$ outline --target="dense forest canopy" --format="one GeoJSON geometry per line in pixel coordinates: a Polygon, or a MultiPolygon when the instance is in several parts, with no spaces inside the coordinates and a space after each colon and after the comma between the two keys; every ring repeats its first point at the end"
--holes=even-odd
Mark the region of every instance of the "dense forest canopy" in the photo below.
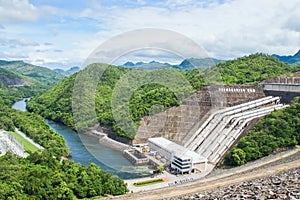
{"type": "Polygon", "coordinates": [[[219,71],[222,75],[223,81],[226,84],[257,84],[262,81],[270,78],[279,76],[279,75],[299,70],[299,67],[292,66],[288,64],[279,61],[275,57],[266,55],[261,53],[258,53],[240,58],[215,65],[218,67],[219,71]]]}
{"type": "MultiPolygon", "coordinates": [[[[132,139],[142,117],[160,112],[170,107],[180,105],[182,99],[175,95],[177,92],[184,93],[183,97],[186,97],[191,93],[183,91],[191,91],[196,92],[208,84],[218,84],[222,83],[229,84],[258,84],[259,82],[269,78],[276,77],[282,74],[296,71],[299,67],[292,66],[281,62],[274,57],[259,53],[255,54],[217,64],[215,67],[204,69],[196,69],[184,71],[172,69],[175,74],[180,74],[190,83],[180,88],[181,91],[172,91],[167,87],[161,84],[151,83],[145,84],[137,89],[131,94],[126,94],[127,89],[125,87],[128,82],[133,80],[125,80],[124,76],[128,74],[135,74],[135,79],[143,81],[148,78],[139,75],[142,70],[133,70],[125,68],[113,66],[108,66],[100,79],[94,96],[91,96],[90,101],[95,101],[96,119],[87,119],[82,121],[77,128],[86,128],[97,121],[102,125],[111,127],[118,135],[132,139]],[[130,101],[126,108],[120,108],[115,117],[112,108],[112,97],[116,84],[121,82],[123,90],[119,92],[126,96],[131,95],[130,101]],[[121,118],[125,119],[122,123],[116,122],[116,118],[121,118]],[[123,111],[128,108],[130,111],[123,111]],[[129,118],[127,113],[125,112],[129,112],[129,118]]],[[[29,110],[40,114],[45,117],[65,124],[75,129],[74,119],[72,115],[72,95],[74,83],[77,73],[67,78],[45,93],[32,99],[27,105],[29,110]]],[[[86,103],[77,106],[89,111],[92,104],[86,103]]],[[[92,68],[104,66],[101,64],[94,64],[85,68],[86,72],[92,68]]],[[[173,73],[165,69],[159,69],[162,77],[169,73],[173,73]]],[[[81,117],[87,116],[89,113],[82,113],[81,117]]],[[[174,76],[175,84],[178,77],[174,76]]],[[[86,85],[90,84],[86,81],[86,85]]],[[[86,94],[88,96],[94,94],[86,94]]]]}
{"type": "MultiPolygon", "coordinates": [[[[180,101],[168,87],[158,83],[154,84],[150,81],[152,77],[153,73],[136,69],[135,71],[121,67],[112,66],[108,66],[100,79],[96,89],[96,94],[90,94],[92,91],[85,88],[89,88],[89,81],[83,83],[84,87],[81,92],[86,91],[86,96],[91,97],[89,101],[95,100],[97,119],[102,125],[112,126],[117,133],[122,136],[132,138],[132,135],[126,133],[116,125],[111,108],[112,94],[117,83],[122,86],[125,85],[125,81],[133,81],[133,80],[121,80],[122,77],[129,72],[134,72],[134,78],[135,84],[137,79],[142,80],[148,79],[149,81],[138,88],[131,94],[127,95],[128,89],[120,89],[120,95],[123,96],[130,97],[129,112],[132,119],[137,126],[141,117],[148,115],[150,111],[153,112],[153,106],[158,105],[162,105],[162,108],[157,109],[155,112],[159,112],[167,108],[174,106],[179,105],[180,101]]],[[[36,112],[47,118],[61,122],[75,129],[75,125],[71,110],[72,110],[72,99],[74,82],[77,75],[76,73],[61,82],[42,95],[34,98],[28,102],[27,106],[30,111],[36,112]]],[[[194,70],[186,72],[180,70],[170,69],[160,69],[159,76],[163,78],[166,74],[163,73],[173,73],[178,75],[174,78],[170,77],[170,82],[179,82],[175,78],[181,76],[183,80],[187,80],[184,87],[177,87],[178,91],[184,97],[186,97],[195,91],[203,87],[205,83],[197,70],[194,70]],[[190,90],[192,92],[184,92],[190,90]]],[[[95,64],[88,67],[81,73],[85,73],[85,71],[93,70],[98,67],[101,68],[104,64],[95,64]]],[[[86,104],[82,103],[82,105],[77,105],[82,110],[81,117],[85,117],[85,108],[86,104]]],[[[81,124],[81,127],[85,127],[89,124],[81,124]]],[[[82,120],[87,123],[88,123],[88,120],[82,120]]]]}
{"type": "Polygon", "coordinates": [[[126,185],[122,180],[115,176],[102,170],[94,164],[91,164],[87,167],[69,160],[64,159],[71,153],[67,147],[63,137],[49,128],[42,117],[35,113],[22,112],[11,108],[11,105],[18,99],[30,96],[39,90],[32,91],[30,87],[10,87],[4,86],[0,88],[0,128],[9,131],[15,131],[16,128],[23,132],[37,143],[44,147],[44,150],[32,153],[26,158],[20,158],[15,155],[8,153],[0,158],[0,199],[67,199],[86,198],[98,196],[103,196],[107,194],[117,195],[126,193],[128,191],[126,185]]]}

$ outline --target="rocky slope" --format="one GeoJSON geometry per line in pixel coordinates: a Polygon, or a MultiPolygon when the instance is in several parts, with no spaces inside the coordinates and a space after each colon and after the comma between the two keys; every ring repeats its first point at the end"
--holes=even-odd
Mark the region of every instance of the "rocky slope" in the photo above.
{"type": "Polygon", "coordinates": [[[300,167],[296,167],[296,168],[283,172],[277,174],[269,177],[257,179],[250,181],[241,183],[237,185],[232,185],[228,187],[225,187],[203,193],[201,193],[168,199],[171,200],[184,200],[197,199],[201,200],[216,199],[300,199],[300,167]]]}

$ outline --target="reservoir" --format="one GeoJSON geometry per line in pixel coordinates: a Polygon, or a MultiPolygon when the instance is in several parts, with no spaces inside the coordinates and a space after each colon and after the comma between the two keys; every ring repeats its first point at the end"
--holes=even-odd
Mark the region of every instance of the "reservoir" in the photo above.
{"type": "MultiPolygon", "coordinates": [[[[149,176],[151,173],[150,169],[146,166],[133,166],[127,159],[123,157],[122,152],[117,151],[109,148],[100,144],[97,138],[83,134],[79,134],[68,127],[64,125],[50,120],[46,120],[46,122],[53,130],[62,135],[65,140],[67,145],[71,151],[72,155],[71,159],[84,165],[87,165],[92,162],[99,166],[103,170],[110,172],[118,176],[123,179],[128,179],[149,176]]],[[[13,106],[13,108],[23,111],[26,111],[26,99],[16,102],[13,106]]]]}

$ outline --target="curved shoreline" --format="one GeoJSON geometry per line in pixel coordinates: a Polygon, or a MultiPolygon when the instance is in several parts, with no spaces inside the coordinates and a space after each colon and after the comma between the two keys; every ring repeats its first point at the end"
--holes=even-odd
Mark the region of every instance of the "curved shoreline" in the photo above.
{"type": "Polygon", "coordinates": [[[93,130],[86,133],[87,134],[93,136],[99,139],[99,143],[105,146],[115,150],[123,152],[123,150],[130,148],[130,146],[126,144],[120,142],[112,139],[108,137],[108,135],[106,133],[100,132],[96,130],[93,130]]]}

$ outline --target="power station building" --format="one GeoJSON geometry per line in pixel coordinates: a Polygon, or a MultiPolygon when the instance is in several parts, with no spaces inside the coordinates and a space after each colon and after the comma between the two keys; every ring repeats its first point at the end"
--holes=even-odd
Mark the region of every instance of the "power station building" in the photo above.
{"type": "Polygon", "coordinates": [[[195,152],[188,149],[169,140],[162,137],[158,137],[156,138],[149,138],[148,141],[149,148],[150,152],[152,152],[160,156],[166,160],[168,165],[170,165],[172,169],[178,173],[189,173],[193,171],[206,171],[207,159],[200,155],[195,152]]]}

